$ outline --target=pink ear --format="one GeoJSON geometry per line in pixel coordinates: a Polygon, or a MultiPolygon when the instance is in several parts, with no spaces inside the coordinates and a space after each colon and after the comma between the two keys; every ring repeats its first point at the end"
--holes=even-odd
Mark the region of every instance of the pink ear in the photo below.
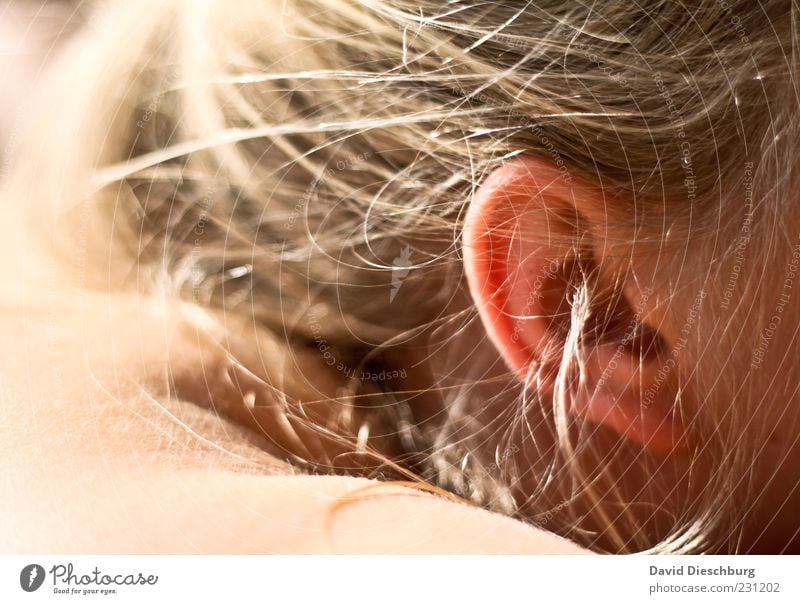
{"type": "Polygon", "coordinates": [[[541,205],[536,199],[549,174],[538,172],[538,181],[529,162],[514,162],[495,171],[480,188],[471,203],[464,230],[464,258],[469,285],[487,332],[506,362],[523,379],[532,362],[542,360],[537,353],[546,344],[547,332],[554,318],[545,311],[554,311],[554,292],[558,297],[558,284],[554,284],[568,251],[556,244],[548,245],[546,233],[533,247],[527,240],[531,222],[542,221],[541,205]]]}
{"type": "MultiPolygon", "coordinates": [[[[585,216],[595,217],[606,201],[601,191],[578,181],[564,182],[561,172],[547,161],[521,157],[497,169],[481,185],[469,207],[463,235],[465,269],[472,296],[490,338],[506,363],[522,381],[536,375],[536,386],[544,396],[553,396],[553,380],[560,364],[571,319],[570,294],[585,277],[588,267],[579,264],[577,246],[596,236],[585,216]]],[[[626,302],[624,289],[614,275],[605,279],[596,264],[590,270],[606,290],[620,289],[614,296],[597,296],[598,302],[609,305],[594,314],[607,324],[592,326],[607,337],[596,342],[587,353],[582,386],[572,397],[570,411],[590,421],[604,426],[661,454],[671,451],[681,443],[685,433],[673,410],[675,393],[672,383],[660,384],[643,400],[661,364],[658,354],[641,355],[641,350],[624,341],[624,325],[636,325],[637,317],[626,302]]],[[[604,248],[595,241],[586,257],[604,248]]]]}

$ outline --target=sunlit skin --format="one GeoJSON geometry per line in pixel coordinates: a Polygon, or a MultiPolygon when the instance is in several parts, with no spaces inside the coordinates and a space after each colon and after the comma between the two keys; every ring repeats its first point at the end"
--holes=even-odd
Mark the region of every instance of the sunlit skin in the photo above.
{"type": "MultiPolygon", "coordinates": [[[[490,338],[509,367],[523,380],[531,373],[542,372],[536,387],[544,397],[554,397],[554,367],[563,355],[565,332],[551,321],[568,307],[563,302],[579,271],[558,268],[573,265],[576,245],[582,245],[585,270],[595,274],[597,294],[589,324],[603,334],[586,348],[582,390],[568,401],[569,414],[583,419],[664,461],[665,476],[638,475],[635,460],[621,471],[626,482],[633,485],[656,481],[679,485],[687,475],[710,477],[713,466],[704,464],[712,449],[699,443],[727,429],[737,436],[727,454],[733,458],[734,449],[754,447],[745,476],[733,487],[744,534],[739,546],[745,551],[798,551],[800,540],[796,511],[800,498],[800,449],[797,436],[800,414],[796,386],[800,369],[787,351],[796,350],[800,298],[791,292],[800,259],[800,238],[776,237],[772,243],[774,258],[767,269],[757,260],[763,252],[753,244],[746,262],[737,263],[733,255],[720,260],[712,237],[689,236],[640,243],[619,209],[625,205],[588,180],[564,180],[556,166],[544,159],[520,158],[497,170],[481,187],[471,204],[465,229],[465,266],[474,298],[490,338]],[[739,290],[726,290],[733,270],[741,272],[739,290]],[[734,420],[734,413],[754,406],[758,411],[734,420]],[[632,346],[631,329],[645,335],[632,346]]],[[[670,488],[658,504],[666,511],[693,494],[670,488]]],[[[787,215],[787,232],[798,232],[796,218],[787,215]]]]}
{"type": "MultiPolygon", "coordinates": [[[[37,247],[37,238],[19,235],[6,240],[6,258],[25,258],[23,262],[3,266],[3,341],[15,343],[2,351],[3,400],[1,429],[6,447],[2,504],[6,551],[207,552],[579,552],[572,544],[529,525],[415,490],[387,486],[385,491],[360,490],[371,482],[356,478],[303,476],[264,452],[246,432],[211,412],[168,397],[166,366],[176,375],[201,380],[210,358],[198,348],[192,326],[182,323],[174,309],[134,293],[114,294],[84,291],[69,280],[70,269],[37,247]]],[[[763,523],[774,520],[773,529],[761,536],[764,549],[786,548],[796,522],[790,506],[782,506],[798,479],[791,471],[791,433],[777,432],[755,467],[770,463],[781,472],[762,496],[751,521],[756,535],[763,523]]],[[[649,442],[641,427],[622,426],[607,414],[589,418],[639,443],[649,442]]],[[[511,334],[522,330],[493,333],[499,353],[506,356],[511,334]]],[[[520,176],[512,171],[512,178],[495,177],[482,194],[492,195],[491,186],[506,187],[520,176]]],[[[474,284],[477,269],[467,251],[466,263],[474,284]]],[[[668,456],[672,445],[656,442],[657,453],[668,456]]],[[[778,368],[763,362],[764,374],[778,368]]],[[[533,164],[544,175],[548,166],[533,164]]],[[[784,411],[791,420],[791,400],[784,411]]],[[[667,319],[650,319],[665,326],[667,319]]],[[[476,293],[474,303],[485,303],[476,293]]]]}
{"type": "MultiPolygon", "coordinates": [[[[622,500],[625,508],[652,506],[661,516],[642,521],[651,544],[670,535],[669,520],[726,468],[737,468],[725,487],[732,516],[708,532],[721,536],[722,552],[800,552],[800,438],[798,323],[800,316],[800,217],[791,198],[746,209],[744,186],[763,157],[741,163],[742,189],[731,198],[706,200],[685,212],[685,199],[623,200],[602,187],[603,174],[577,176],[563,161],[535,151],[514,157],[481,181],[451,230],[468,285],[454,294],[450,313],[473,317],[474,338],[440,350],[442,355],[466,351],[495,363],[472,392],[466,413],[484,428],[519,404],[520,389],[552,409],[560,358],[569,345],[570,294],[588,269],[596,295],[588,328],[603,335],[583,350],[582,389],[565,403],[567,417],[602,445],[593,476],[608,470],[630,496],[652,486],[651,499],[622,500]],[[657,473],[641,462],[642,458],[662,464],[657,473]],[[613,450],[618,457],[606,466],[604,454],[613,450]],[[747,226],[747,243],[734,247],[747,226]]],[[[218,378],[225,355],[204,345],[198,327],[202,312],[184,303],[117,287],[136,259],[114,257],[108,235],[89,218],[82,234],[61,226],[59,210],[23,220],[25,192],[39,180],[0,200],[6,233],[0,243],[0,331],[6,344],[0,352],[0,441],[5,444],[0,495],[0,550],[9,552],[576,553],[584,550],[529,523],[490,513],[444,493],[341,476],[311,476],[285,462],[264,442],[281,438],[278,425],[266,425],[258,435],[243,393],[218,378]],[[67,252],[48,246],[56,234],[67,243],[67,252]]],[[[384,353],[380,362],[402,372],[404,391],[421,393],[413,401],[415,418],[425,422],[445,414],[422,334],[384,353]]],[[[496,470],[506,462],[520,471],[508,487],[522,501],[542,484],[526,460],[543,460],[534,432],[542,416],[525,416],[533,427],[528,439],[508,440],[502,429],[468,453],[496,470]]],[[[322,396],[306,405],[328,418],[339,408],[330,400],[343,381],[316,352],[283,342],[294,360],[313,356],[303,377],[322,396]]],[[[366,294],[393,302],[413,263],[409,246],[392,261],[392,290],[366,294]]],[[[14,60],[7,87],[22,96],[36,68],[14,60]]],[[[0,108],[0,130],[14,128],[19,104],[11,92],[0,108]]],[[[569,478],[552,504],[557,511],[569,505],[569,478]]],[[[348,157],[345,167],[374,160],[372,151],[348,157]]],[[[135,126],[153,125],[154,113],[148,104],[135,126]]],[[[40,197],[59,197],[63,183],[50,184],[40,197]]],[[[37,157],[47,161],[48,128],[40,128],[45,143],[37,157]]],[[[587,523],[589,534],[615,528],[587,523]]],[[[612,507],[620,503],[616,493],[602,501],[612,507]]],[[[718,510],[700,507],[704,522],[718,510]]],[[[655,78],[652,90],[664,93],[663,81],[655,78]]],[[[64,169],[64,183],[80,180],[64,169]]],[[[294,305],[297,300],[282,294],[281,304],[294,305]]]]}
{"type": "Polygon", "coordinates": [[[184,367],[202,364],[189,330],[182,330],[156,305],[134,295],[113,296],[81,291],[60,280],[59,266],[30,245],[16,240],[17,249],[3,249],[5,258],[18,258],[23,250],[26,263],[3,265],[0,327],[5,345],[0,353],[3,404],[0,408],[0,439],[4,444],[0,506],[0,549],[5,552],[194,553],[238,553],[267,552],[302,553],[578,553],[583,551],[566,541],[522,523],[415,489],[395,487],[376,489],[365,479],[299,475],[254,444],[253,437],[212,413],[163,395],[165,354],[176,356],[184,367]],[[146,396],[137,384],[148,386],[146,396]],[[15,269],[25,264],[24,275],[15,269]]]}

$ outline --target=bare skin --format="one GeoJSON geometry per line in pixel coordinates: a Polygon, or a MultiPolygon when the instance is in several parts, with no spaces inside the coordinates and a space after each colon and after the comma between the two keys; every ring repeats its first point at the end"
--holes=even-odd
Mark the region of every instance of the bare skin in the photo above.
{"type": "Polygon", "coordinates": [[[188,402],[172,401],[162,395],[164,356],[167,349],[191,366],[199,354],[174,323],[150,303],[135,296],[112,296],[82,291],[62,282],[58,265],[37,262],[29,246],[23,280],[15,270],[4,270],[0,319],[0,332],[6,345],[0,352],[0,439],[4,444],[0,506],[0,548],[3,552],[144,553],[582,553],[580,548],[551,534],[510,519],[412,489],[396,487],[374,488],[370,480],[302,475],[257,447],[248,432],[188,402]]]}

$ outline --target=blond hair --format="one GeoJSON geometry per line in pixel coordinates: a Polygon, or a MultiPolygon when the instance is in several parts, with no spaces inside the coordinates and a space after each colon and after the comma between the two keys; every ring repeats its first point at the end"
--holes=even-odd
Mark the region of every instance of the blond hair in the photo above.
{"type": "MultiPolygon", "coordinates": [[[[746,161],[767,214],[785,202],[781,192],[796,179],[796,4],[774,0],[755,3],[704,2],[692,13],[680,3],[634,4],[611,0],[591,4],[564,1],[481,3],[390,0],[300,0],[267,2],[148,1],[99,5],[54,73],[48,98],[58,93],[57,111],[45,107],[6,189],[24,195],[74,250],[76,231],[85,236],[76,269],[87,286],[106,284],[109,275],[86,267],[94,244],[116,283],[203,308],[228,331],[224,344],[229,360],[265,384],[291,422],[280,424],[292,437],[270,436],[293,462],[317,471],[349,471],[427,481],[487,507],[537,523],[592,548],[613,551],[714,551],[735,543],[735,489],[748,453],[739,451],[718,465],[697,499],[665,519],[654,509],[660,492],[626,494],[618,472],[632,461],[613,448],[607,460],[568,423],[563,410],[549,410],[510,377],[491,373],[493,350],[479,350],[461,359],[460,338],[481,328],[465,296],[459,241],[465,207],[484,176],[511,157],[525,153],[548,157],[567,179],[596,180],[626,206],[609,208],[609,218],[645,242],[708,242],[721,232],[736,237],[742,217],[728,206],[744,185],[746,161]],[[392,360],[392,349],[426,340],[417,365],[426,366],[434,383],[409,389],[402,380],[410,367],[392,360]],[[536,442],[541,459],[526,459],[516,443],[529,431],[525,415],[540,406],[553,446],[536,442]],[[492,421],[475,413],[476,396],[492,400],[498,391],[516,396],[515,407],[492,421]],[[413,399],[430,392],[441,398],[444,412],[431,423],[415,418],[413,399]],[[514,484],[531,471],[537,476],[535,493],[519,493],[514,484]],[[334,412],[317,415],[307,407],[323,400],[334,401],[334,412]],[[488,452],[483,440],[498,430],[503,436],[488,452]],[[310,444],[314,439],[339,443],[332,450],[310,444]]],[[[577,344],[581,328],[581,296],[574,297],[571,330],[577,344]]],[[[750,215],[748,245],[756,248],[764,234],[750,215]]],[[[659,473],[658,462],[642,456],[635,461],[659,473]]]]}

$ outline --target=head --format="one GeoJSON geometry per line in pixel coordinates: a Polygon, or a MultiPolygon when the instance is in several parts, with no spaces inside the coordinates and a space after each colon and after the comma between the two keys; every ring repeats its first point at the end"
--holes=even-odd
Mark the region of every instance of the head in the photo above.
{"type": "Polygon", "coordinates": [[[308,0],[224,3],[208,0],[128,7],[125,2],[97,14],[53,73],[53,87],[70,93],[47,129],[48,163],[17,168],[11,186],[42,203],[58,203],[58,216],[93,225],[102,271],[86,271],[86,250],[76,264],[89,285],[93,277],[205,312],[226,359],[270,391],[256,413],[243,393],[226,411],[259,429],[293,461],[319,470],[412,476],[494,509],[526,519],[601,551],[770,551],[798,543],[788,508],[797,484],[800,364],[797,360],[800,296],[794,288],[800,260],[800,213],[796,208],[798,130],[796,5],[782,0],[747,3],[708,1],[692,13],[677,2],[636,7],[622,2],[477,2],[308,0]]]}

